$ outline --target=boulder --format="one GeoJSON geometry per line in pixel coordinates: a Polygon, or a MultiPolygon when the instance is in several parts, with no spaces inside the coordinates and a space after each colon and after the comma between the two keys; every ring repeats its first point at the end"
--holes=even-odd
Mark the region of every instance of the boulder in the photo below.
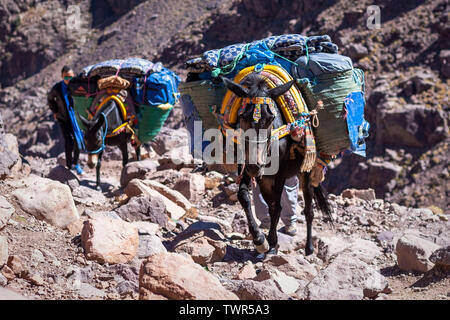
{"type": "Polygon", "coordinates": [[[192,257],[193,261],[201,265],[205,265],[209,263],[220,262],[225,257],[227,247],[226,243],[220,241],[216,241],[204,236],[199,235],[199,236],[192,239],[188,239],[180,242],[175,246],[175,252],[180,253],[187,253],[192,257]]]}
{"type": "Polygon", "coordinates": [[[175,185],[174,190],[178,191],[188,200],[196,202],[202,200],[204,196],[205,192],[205,177],[199,174],[195,173],[193,174],[189,174],[179,179],[175,185]]]}
{"type": "Polygon", "coordinates": [[[160,253],[151,256],[142,263],[140,271],[139,284],[140,299],[144,300],[161,298],[183,300],[238,300],[237,296],[225,289],[217,278],[197,264],[191,258],[175,253],[160,253]]]}
{"type": "Polygon", "coordinates": [[[56,181],[32,175],[23,182],[27,187],[15,190],[12,194],[17,199],[21,209],[39,219],[43,219],[52,225],[60,228],[64,228],[79,219],[79,214],[75,206],[70,189],[68,186],[56,181]]]}
{"type": "Polygon", "coordinates": [[[381,108],[377,114],[376,126],[377,130],[376,139],[376,143],[384,148],[389,146],[398,148],[403,147],[407,147],[422,148],[434,145],[443,140],[448,136],[448,114],[444,111],[437,108],[428,108],[423,105],[413,105],[410,104],[397,108],[392,109],[388,108],[381,108]]]}
{"type": "Polygon", "coordinates": [[[180,253],[188,253],[196,263],[203,265],[221,261],[225,256],[227,247],[224,236],[220,231],[220,226],[214,223],[196,222],[182,232],[171,242],[170,246],[173,251],[180,253]]]}
{"type": "Polygon", "coordinates": [[[8,245],[7,238],[4,236],[0,236],[0,269],[7,263],[8,259],[8,245]]]}
{"type": "Polygon", "coordinates": [[[163,253],[167,252],[167,250],[163,244],[162,243],[160,238],[154,234],[147,234],[145,235],[140,235],[139,237],[139,241],[138,256],[140,259],[148,257],[154,254],[163,253]]]}
{"type": "Polygon", "coordinates": [[[432,262],[438,267],[441,267],[447,270],[450,270],[450,246],[446,246],[446,247],[441,248],[433,252],[429,259],[432,262]]]}
{"type": "Polygon", "coordinates": [[[210,190],[211,190],[218,187],[222,182],[224,178],[224,176],[220,173],[214,171],[210,171],[206,174],[205,179],[205,189],[210,190]]]}
{"type": "Polygon", "coordinates": [[[16,157],[17,159],[16,163],[14,165],[11,169],[11,174],[14,175],[18,174],[22,168],[22,161],[21,156],[19,152],[19,146],[17,138],[12,134],[9,133],[4,135],[4,141],[7,149],[12,153],[13,157],[16,157]]]}
{"type": "Polygon", "coordinates": [[[317,257],[324,261],[324,262],[328,262],[332,260],[336,255],[347,249],[350,245],[349,241],[337,236],[325,237],[327,236],[321,236],[317,242],[318,251],[317,252],[317,257]]]}
{"type": "Polygon", "coordinates": [[[16,255],[9,256],[7,264],[7,265],[12,271],[16,276],[21,276],[24,272],[25,274],[26,269],[25,265],[23,261],[20,257],[16,255]]]}
{"type": "Polygon", "coordinates": [[[278,270],[283,272],[287,275],[296,278],[296,279],[309,281],[313,279],[317,275],[317,271],[313,265],[300,255],[279,254],[270,257],[266,262],[278,270]]]}
{"type": "Polygon", "coordinates": [[[82,282],[78,291],[79,296],[84,299],[90,299],[95,300],[104,298],[106,295],[104,292],[98,289],[87,283],[82,282]]]}
{"type": "Polygon", "coordinates": [[[113,264],[130,262],[136,256],[139,244],[138,229],[130,223],[120,220],[107,217],[100,217],[85,221],[81,235],[81,242],[87,258],[101,263],[106,263],[113,264]]]}
{"type": "Polygon", "coordinates": [[[156,234],[158,231],[160,227],[160,225],[159,224],[143,221],[136,221],[131,223],[136,226],[138,229],[139,236],[140,235],[147,235],[156,234]]]}
{"type": "Polygon", "coordinates": [[[167,170],[171,169],[176,170],[180,170],[183,168],[194,168],[195,166],[194,160],[192,156],[189,152],[189,147],[180,147],[182,148],[177,148],[170,151],[164,154],[158,161],[159,163],[158,170],[167,170]]]}
{"type": "Polygon", "coordinates": [[[6,140],[4,130],[2,116],[0,112],[0,179],[4,179],[10,175],[13,168],[18,162],[20,159],[16,153],[15,150],[11,150],[9,144],[6,140]]]}
{"type": "Polygon", "coordinates": [[[54,168],[48,173],[47,177],[52,180],[58,181],[69,186],[71,190],[73,190],[78,187],[80,186],[79,180],[76,175],[65,167],[61,165],[59,165],[54,168]]]}
{"type": "Polygon", "coordinates": [[[133,179],[144,179],[146,174],[156,172],[159,163],[155,161],[151,160],[144,160],[142,161],[137,161],[128,163],[122,170],[120,179],[120,183],[123,188],[133,179]]]}
{"type": "Polygon", "coordinates": [[[368,167],[367,180],[370,181],[370,185],[374,188],[377,195],[382,196],[385,191],[390,191],[394,187],[387,183],[398,177],[402,169],[402,167],[396,164],[386,161],[378,162],[380,161],[367,161],[368,167]]]}
{"type": "Polygon", "coordinates": [[[148,180],[144,180],[143,183],[147,186],[163,195],[165,197],[169,199],[185,210],[189,212],[189,211],[193,211],[195,210],[192,206],[190,202],[179,192],[168,187],[156,181],[148,180]]]}
{"type": "Polygon", "coordinates": [[[271,272],[272,277],[279,290],[285,294],[290,295],[296,292],[299,287],[299,282],[294,278],[285,274],[285,273],[276,269],[272,269],[271,272]]]}
{"type": "Polygon", "coordinates": [[[134,221],[146,221],[157,224],[163,227],[168,228],[168,218],[166,212],[166,206],[162,196],[141,195],[141,196],[131,198],[127,204],[120,207],[115,210],[117,213],[123,220],[131,222],[134,221]]]}
{"type": "Polygon", "coordinates": [[[144,184],[143,181],[136,179],[132,179],[128,184],[124,191],[130,197],[141,195],[147,195],[153,198],[160,197],[163,201],[166,209],[166,213],[168,214],[170,218],[175,219],[179,219],[186,215],[186,210],[173,201],[163,195],[157,191],[144,184]]]}
{"type": "Polygon", "coordinates": [[[5,227],[12,215],[15,211],[14,207],[7,200],[7,199],[0,195],[0,230],[5,227]]]}
{"type": "Polygon", "coordinates": [[[26,298],[19,294],[9,289],[3,288],[0,287],[0,300],[27,300],[26,298]]]}
{"type": "Polygon", "coordinates": [[[242,300],[288,300],[289,296],[280,291],[277,286],[273,280],[269,279],[269,280],[260,281],[248,280],[228,280],[223,282],[223,285],[229,290],[238,296],[242,300]]]}
{"type": "Polygon", "coordinates": [[[76,204],[82,204],[89,207],[90,206],[100,206],[105,205],[108,201],[108,199],[104,196],[102,192],[95,190],[85,186],[79,186],[75,188],[74,188],[72,192],[73,199],[76,204]]]}
{"type": "Polygon", "coordinates": [[[157,154],[162,155],[166,153],[171,150],[184,146],[188,146],[189,140],[189,133],[184,129],[179,129],[177,130],[166,127],[163,127],[157,136],[152,140],[151,145],[154,150],[157,154]]]}
{"type": "Polygon", "coordinates": [[[353,43],[351,44],[350,45],[348,51],[349,56],[353,59],[359,60],[358,59],[368,56],[368,50],[366,47],[359,43],[353,43]]]}
{"type": "Polygon", "coordinates": [[[236,275],[236,279],[240,280],[251,279],[255,278],[257,276],[256,271],[254,265],[250,262],[248,263],[247,263],[240,269],[238,274],[236,275]]]}
{"type": "Polygon", "coordinates": [[[438,245],[428,240],[422,238],[417,234],[408,232],[398,239],[395,250],[397,257],[398,266],[401,270],[408,271],[427,272],[434,266],[433,262],[429,260],[431,254],[439,248],[438,245]]]}
{"type": "Polygon", "coordinates": [[[306,287],[305,291],[307,299],[312,300],[360,300],[366,297],[372,298],[388,289],[388,280],[376,270],[363,261],[348,254],[344,253],[337,256],[326,268],[322,269],[319,273],[306,287]]]}
{"type": "Polygon", "coordinates": [[[355,189],[346,189],[342,192],[341,196],[344,198],[348,198],[351,199],[356,198],[361,199],[367,201],[375,200],[376,198],[375,191],[372,189],[361,190],[355,189]]]}

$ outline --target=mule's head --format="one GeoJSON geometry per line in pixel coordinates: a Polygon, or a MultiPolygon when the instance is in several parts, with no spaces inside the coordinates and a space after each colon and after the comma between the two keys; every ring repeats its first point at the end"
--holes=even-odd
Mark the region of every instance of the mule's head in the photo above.
{"type": "Polygon", "coordinates": [[[277,87],[269,89],[264,78],[256,74],[250,74],[244,81],[242,85],[234,82],[226,78],[223,78],[226,87],[239,97],[242,97],[242,105],[239,111],[238,116],[240,127],[243,130],[245,139],[245,160],[247,173],[252,177],[256,177],[262,175],[262,168],[264,167],[267,155],[267,146],[269,145],[274,121],[277,114],[277,109],[274,99],[283,94],[290,89],[294,82],[292,81],[277,87]],[[251,163],[249,161],[249,152],[252,152],[249,147],[250,143],[257,145],[256,160],[251,163]],[[250,131],[254,132],[253,139],[251,134],[246,133],[250,131]]]}
{"type": "Polygon", "coordinates": [[[104,146],[103,135],[104,137],[104,131],[103,126],[105,122],[105,117],[101,116],[94,120],[90,121],[79,115],[80,120],[86,128],[84,135],[84,141],[86,148],[87,152],[89,153],[88,158],[88,163],[89,168],[93,168],[97,165],[98,159],[98,154],[104,146]]]}

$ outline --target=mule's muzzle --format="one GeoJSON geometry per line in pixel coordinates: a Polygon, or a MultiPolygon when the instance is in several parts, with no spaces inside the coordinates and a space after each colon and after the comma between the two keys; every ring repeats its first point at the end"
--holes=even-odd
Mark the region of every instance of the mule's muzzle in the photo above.
{"type": "Polygon", "coordinates": [[[88,167],[92,169],[95,168],[98,162],[98,155],[94,154],[89,154],[88,157],[88,159],[87,163],[88,167]]]}

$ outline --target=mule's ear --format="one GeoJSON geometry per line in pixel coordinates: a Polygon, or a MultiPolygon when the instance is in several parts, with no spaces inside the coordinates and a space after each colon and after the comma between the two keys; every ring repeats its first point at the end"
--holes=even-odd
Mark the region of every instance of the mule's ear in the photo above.
{"type": "Polygon", "coordinates": [[[222,77],[222,81],[224,82],[225,86],[235,94],[240,97],[247,97],[248,93],[248,89],[247,89],[239,84],[234,82],[235,81],[230,80],[227,78],[222,77]]]}
{"type": "Polygon", "coordinates": [[[82,123],[85,127],[89,127],[90,121],[89,121],[85,118],[82,116],[77,112],[77,114],[82,123]]]}
{"type": "Polygon", "coordinates": [[[102,116],[98,118],[94,126],[93,125],[93,130],[94,132],[99,130],[103,124],[104,124],[105,120],[104,116],[102,116]]]}
{"type": "Polygon", "coordinates": [[[288,91],[295,82],[295,80],[293,80],[281,85],[276,87],[269,90],[269,96],[273,99],[283,94],[288,91]]]}

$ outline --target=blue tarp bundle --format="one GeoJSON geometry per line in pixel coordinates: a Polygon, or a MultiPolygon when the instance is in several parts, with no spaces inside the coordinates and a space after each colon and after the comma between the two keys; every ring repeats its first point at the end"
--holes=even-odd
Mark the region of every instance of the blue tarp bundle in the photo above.
{"type": "Polygon", "coordinates": [[[287,34],[285,35],[273,36],[246,44],[234,44],[221,49],[210,50],[206,52],[200,57],[187,61],[186,65],[189,71],[198,73],[212,71],[218,68],[224,68],[236,62],[236,60],[240,60],[247,51],[265,46],[265,50],[276,54],[289,60],[294,61],[300,56],[309,53],[319,52],[338,53],[338,46],[331,42],[331,38],[327,35],[309,37],[297,34],[287,34]]]}
{"type": "Polygon", "coordinates": [[[151,74],[144,78],[135,78],[131,91],[133,98],[138,104],[142,104],[156,106],[168,103],[174,105],[178,98],[178,86],[181,80],[174,72],[166,68],[162,67],[160,71],[151,74]]]}

